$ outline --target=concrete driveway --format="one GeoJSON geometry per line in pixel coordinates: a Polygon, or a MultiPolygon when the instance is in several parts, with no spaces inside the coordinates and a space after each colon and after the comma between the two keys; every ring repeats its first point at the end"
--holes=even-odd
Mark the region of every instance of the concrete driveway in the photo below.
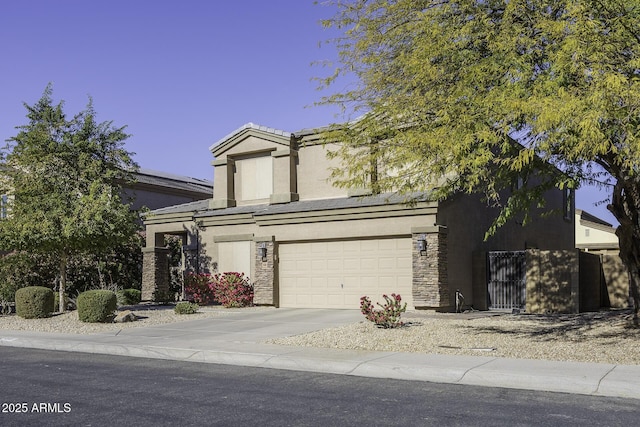
{"type": "Polygon", "coordinates": [[[119,334],[143,339],[151,337],[183,341],[205,341],[217,344],[215,348],[219,348],[219,344],[228,343],[257,344],[269,339],[302,334],[313,331],[361,321],[365,317],[357,310],[274,308],[247,309],[225,312],[222,316],[177,323],[122,330],[119,334]]]}

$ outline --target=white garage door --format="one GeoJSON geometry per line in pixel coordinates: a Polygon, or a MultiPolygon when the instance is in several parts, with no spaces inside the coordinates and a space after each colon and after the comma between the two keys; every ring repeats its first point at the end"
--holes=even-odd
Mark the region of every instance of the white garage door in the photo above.
{"type": "Polygon", "coordinates": [[[408,308],[413,308],[412,295],[412,258],[410,237],[399,239],[382,239],[280,244],[279,249],[280,265],[279,263],[280,307],[332,308],[358,309],[361,296],[368,295],[373,303],[384,301],[381,295],[395,293],[401,295],[403,302],[408,302],[408,308]]]}

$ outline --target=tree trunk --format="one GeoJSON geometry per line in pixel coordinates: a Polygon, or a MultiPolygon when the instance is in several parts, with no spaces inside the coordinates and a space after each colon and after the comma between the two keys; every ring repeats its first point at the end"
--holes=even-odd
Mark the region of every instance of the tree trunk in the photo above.
{"type": "Polygon", "coordinates": [[[632,180],[626,181],[618,180],[614,187],[612,198],[612,202],[608,207],[620,224],[616,231],[619,240],[620,256],[628,271],[629,275],[629,290],[633,305],[633,321],[635,326],[640,326],[639,314],[640,310],[640,221],[640,185],[632,180]]]}
{"type": "Polygon", "coordinates": [[[67,278],[66,274],[67,260],[68,256],[66,252],[63,252],[61,255],[59,267],[60,280],[59,289],[59,312],[64,313],[66,308],[65,299],[66,280],[67,278]]]}

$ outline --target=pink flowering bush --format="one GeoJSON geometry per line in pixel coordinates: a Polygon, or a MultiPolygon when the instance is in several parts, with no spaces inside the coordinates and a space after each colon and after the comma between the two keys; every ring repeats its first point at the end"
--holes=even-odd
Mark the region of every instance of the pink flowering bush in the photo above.
{"type": "Polygon", "coordinates": [[[202,305],[210,304],[214,299],[214,295],[211,282],[212,280],[211,275],[207,274],[200,274],[188,273],[185,278],[184,285],[186,299],[197,304],[202,305]]]}
{"type": "Polygon", "coordinates": [[[248,278],[242,273],[230,272],[218,274],[212,278],[212,288],[215,301],[227,308],[253,306],[254,289],[248,278]]]}
{"type": "Polygon", "coordinates": [[[391,294],[392,296],[382,295],[386,302],[383,306],[379,303],[376,304],[382,308],[381,310],[376,310],[368,297],[366,296],[361,297],[360,301],[361,305],[361,312],[365,315],[366,319],[374,323],[379,327],[384,328],[396,328],[404,325],[404,323],[400,320],[401,314],[406,311],[407,303],[401,304],[401,295],[391,294]]]}

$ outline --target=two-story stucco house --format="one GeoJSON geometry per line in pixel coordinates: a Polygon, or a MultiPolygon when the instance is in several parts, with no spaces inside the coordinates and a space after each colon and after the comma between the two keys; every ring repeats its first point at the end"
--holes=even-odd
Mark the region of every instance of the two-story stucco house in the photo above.
{"type": "Polygon", "coordinates": [[[147,241],[144,256],[143,298],[149,299],[164,280],[163,242],[165,233],[182,235],[193,269],[214,272],[239,271],[250,277],[255,286],[255,303],[283,307],[359,308],[359,298],[366,294],[374,300],[381,300],[382,294],[399,293],[410,308],[450,309],[453,305],[456,289],[464,294],[467,306],[477,299],[486,299],[486,292],[474,285],[474,254],[493,250],[570,249],[574,247],[573,203],[560,191],[548,192],[546,209],[569,210],[564,216],[537,217],[527,228],[515,222],[504,227],[487,242],[482,239],[498,211],[483,203],[478,195],[459,195],[443,202],[425,200],[408,206],[402,197],[393,194],[371,195],[334,187],[329,180],[329,168],[338,164],[326,157],[327,149],[316,132],[308,130],[290,133],[249,123],[234,131],[209,147],[215,159],[213,199],[154,210],[146,217],[147,241]]]}

